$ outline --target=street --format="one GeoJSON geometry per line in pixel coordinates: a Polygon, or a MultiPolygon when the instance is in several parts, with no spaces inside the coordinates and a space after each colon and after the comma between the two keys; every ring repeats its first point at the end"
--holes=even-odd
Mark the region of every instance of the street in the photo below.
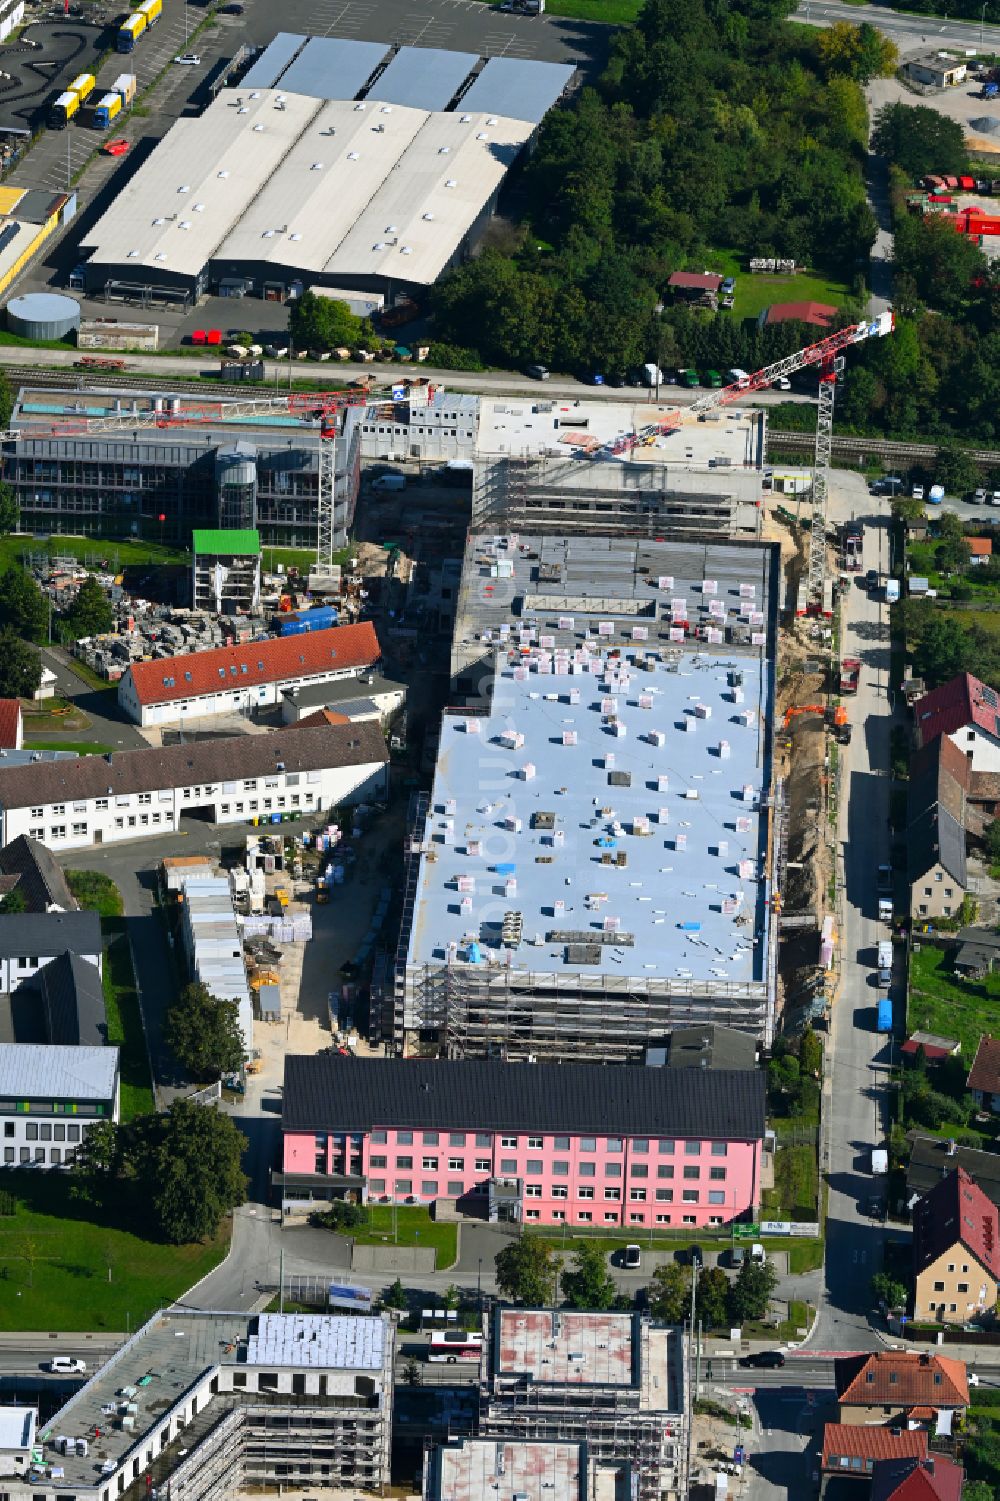
{"type": "Polygon", "coordinates": [[[876,26],[895,42],[902,53],[919,48],[924,43],[937,45],[948,44],[988,51],[1000,51],[1000,26],[937,16],[903,13],[878,5],[848,3],[844,0],[800,0],[796,15],[796,20],[818,26],[827,26],[841,20],[857,25],[864,21],[876,26]]]}

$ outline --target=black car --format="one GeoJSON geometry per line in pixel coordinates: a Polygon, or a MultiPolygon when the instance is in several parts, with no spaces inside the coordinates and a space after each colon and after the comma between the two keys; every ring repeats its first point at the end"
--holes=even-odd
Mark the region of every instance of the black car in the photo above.
{"type": "Polygon", "coordinates": [[[704,1258],[703,1251],[700,1245],[694,1244],[689,1249],[689,1262],[692,1267],[702,1268],[704,1265],[704,1258]]]}
{"type": "Polygon", "coordinates": [[[763,1351],[746,1356],[740,1360],[740,1366],[746,1368],[775,1369],[783,1368],[785,1364],[785,1355],[779,1351],[763,1351]]]}
{"type": "Polygon", "coordinates": [[[871,591],[875,591],[879,586],[880,576],[877,569],[870,569],[866,571],[865,579],[866,587],[871,591]]]}

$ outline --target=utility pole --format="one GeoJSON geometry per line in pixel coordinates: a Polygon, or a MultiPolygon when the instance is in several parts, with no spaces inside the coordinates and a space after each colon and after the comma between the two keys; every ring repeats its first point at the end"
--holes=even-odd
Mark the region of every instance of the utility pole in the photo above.
{"type": "Polygon", "coordinates": [[[283,1270],[284,1264],[284,1250],[282,1246],[279,1252],[279,1313],[283,1313],[284,1289],[284,1274],[283,1270]]]}

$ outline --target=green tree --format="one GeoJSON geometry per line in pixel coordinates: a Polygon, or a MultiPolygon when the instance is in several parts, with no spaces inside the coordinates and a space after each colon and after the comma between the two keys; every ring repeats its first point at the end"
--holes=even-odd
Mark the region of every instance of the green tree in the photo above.
{"type": "Polygon", "coordinates": [[[421,1379],[421,1371],[418,1362],[411,1356],[405,1363],[403,1369],[403,1381],[409,1386],[414,1387],[420,1383],[421,1379]]]}
{"type": "Polygon", "coordinates": [[[571,1265],[562,1272],[560,1280],[564,1300],[576,1308],[603,1310],[610,1308],[615,1301],[616,1293],[615,1283],[608,1270],[604,1252],[600,1245],[584,1240],[574,1252],[571,1265]]]}
{"type": "Polygon", "coordinates": [[[980,475],[978,467],[971,455],[970,451],[954,444],[946,444],[938,448],[935,465],[935,478],[945,489],[948,494],[958,496],[969,494],[980,484],[980,475]]]}
{"type": "Polygon", "coordinates": [[[71,1164],[74,1197],[101,1203],[110,1184],[121,1174],[123,1165],[123,1141],[121,1128],[110,1120],[95,1121],[84,1133],[71,1164]]]}
{"type": "Polygon", "coordinates": [[[911,496],[896,496],[891,503],[892,515],[903,522],[920,520],[925,516],[926,510],[924,502],[916,499],[911,496]]]}
{"type": "Polygon", "coordinates": [[[19,565],[11,564],[0,577],[0,624],[28,640],[40,642],[47,640],[49,618],[49,602],[30,573],[19,565]]]}
{"type": "Polygon", "coordinates": [[[696,1316],[701,1319],[705,1329],[720,1329],[728,1327],[729,1313],[729,1281],[724,1271],[718,1267],[703,1269],[699,1275],[696,1288],[696,1316]]]}
{"type": "Polygon", "coordinates": [[[906,1284],[888,1272],[882,1271],[873,1275],[871,1279],[872,1294],[892,1310],[904,1307],[908,1296],[908,1290],[906,1284]]]}
{"type": "Polygon", "coordinates": [[[690,1268],[678,1262],[669,1262],[656,1268],[647,1289],[647,1300],[653,1317],[666,1323],[680,1324],[688,1317],[690,1309],[690,1289],[691,1277],[690,1268]]]}
{"type": "Polygon", "coordinates": [[[987,853],[992,864],[1000,863],[1000,819],[993,819],[985,830],[984,839],[987,853]]]}
{"type": "Polygon", "coordinates": [[[893,103],[885,106],[876,115],[871,140],[872,150],[900,167],[910,177],[917,178],[928,172],[959,173],[965,169],[967,153],[962,125],[934,108],[893,103]]]}
{"type": "Polygon", "coordinates": [[[962,1501],[996,1501],[996,1491],[994,1487],[985,1481],[981,1480],[966,1481],[962,1488],[962,1501]]]}
{"type": "Polygon", "coordinates": [[[408,1307],[408,1300],[400,1279],[398,1276],[382,1295],[381,1302],[384,1308],[402,1311],[408,1307]]]}
{"type": "Polygon", "coordinates": [[[801,1073],[811,1076],[816,1076],[822,1071],[823,1057],[823,1051],[822,1044],[817,1034],[811,1027],[806,1027],[801,1037],[799,1047],[799,1061],[801,1073]]]}
{"type": "Polygon", "coordinates": [[[960,572],[968,566],[970,555],[969,545],[961,519],[949,512],[945,512],[940,515],[938,526],[939,538],[935,551],[935,561],[939,570],[944,573],[960,572]]]}
{"type": "Polygon", "coordinates": [[[0,481],[0,534],[9,534],[18,530],[20,523],[20,513],[16,492],[6,481],[0,481]]]}
{"type": "Polygon", "coordinates": [[[0,630],[0,697],[11,698],[31,698],[37,690],[41,681],[42,664],[38,651],[12,630],[6,627],[0,630]]]}
{"type": "Polygon", "coordinates": [[[181,1244],[203,1240],[215,1234],[223,1217],[244,1201],[248,1181],[241,1169],[241,1156],[247,1141],[232,1119],[213,1106],[202,1105],[188,1099],[176,1099],[165,1115],[153,1118],[155,1126],[141,1133],[135,1147],[135,1172],[159,1233],[170,1243],[181,1244]]]}
{"type": "Polygon", "coordinates": [[[894,232],[894,260],[899,273],[910,279],[923,302],[943,313],[958,315],[969,305],[973,296],[975,283],[987,273],[987,262],[973,236],[957,233],[952,223],[942,214],[917,215],[905,214],[897,217],[894,232]]]}
{"type": "Polygon", "coordinates": [[[351,313],[347,303],[307,291],[293,303],[289,317],[289,333],[295,347],[300,350],[307,349],[327,350],[344,346],[349,347],[357,345],[362,334],[363,320],[351,313]]]}
{"type": "Polygon", "coordinates": [[[731,1288],[730,1305],[734,1323],[741,1324],[748,1321],[758,1321],[767,1317],[771,1297],[777,1284],[777,1275],[770,1259],[758,1260],[748,1256],[743,1263],[731,1288]]]}
{"type": "Polygon", "coordinates": [[[20,913],[27,911],[27,900],[19,884],[6,894],[0,901],[0,912],[5,914],[20,913]]]}
{"type": "Polygon", "coordinates": [[[925,679],[929,688],[937,686],[962,672],[976,668],[973,640],[969,632],[954,618],[936,614],[923,628],[914,652],[914,664],[917,674],[925,679]]]}
{"type": "Polygon", "coordinates": [[[865,22],[857,26],[842,20],[821,30],[817,39],[817,50],[827,73],[843,73],[862,84],[867,84],[873,77],[890,77],[898,64],[898,50],[893,42],[876,28],[865,22]]]}
{"type": "Polygon", "coordinates": [[[66,614],[65,619],[70,628],[74,639],[110,633],[114,626],[114,613],[110,601],[94,575],[88,574],[66,614]]]}
{"type": "Polygon", "coordinates": [[[547,1243],[531,1235],[522,1234],[499,1251],[495,1257],[496,1280],[500,1291],[511,1300],[529,1306],[543,1306],[553,1301],[561,1262],[547,1243]]]}
{"type": "Polygon", "coordinates": [[[202,982],[192,982],[181,991],[166,1013],[164,1035],[169,1046],[183,1066],[197,1079],[214,1079],[239,1069],[245,1060],[245,1047],[238,1019],[238,1002],[217,999],[202,982]]]}

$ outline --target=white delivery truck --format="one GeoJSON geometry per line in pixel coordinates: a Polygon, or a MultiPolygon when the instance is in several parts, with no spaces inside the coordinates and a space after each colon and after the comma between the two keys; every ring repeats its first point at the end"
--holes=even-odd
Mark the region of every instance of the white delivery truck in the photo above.
{"type": "Polygon", "coordinates": [[[893,948],[892,941],[888,939],[878,941],[877,958],[877,978],[880,986],[888,986],[891,982],[891,976],[893,961],[893,948]]]}
{"type": "Polygon", "coordinates": [[[888,603],[893,603],[898,601],[900,597],[900,587],[898,579],[892,578],[887,578],[885,585],[885,598],[888,603]]]}

